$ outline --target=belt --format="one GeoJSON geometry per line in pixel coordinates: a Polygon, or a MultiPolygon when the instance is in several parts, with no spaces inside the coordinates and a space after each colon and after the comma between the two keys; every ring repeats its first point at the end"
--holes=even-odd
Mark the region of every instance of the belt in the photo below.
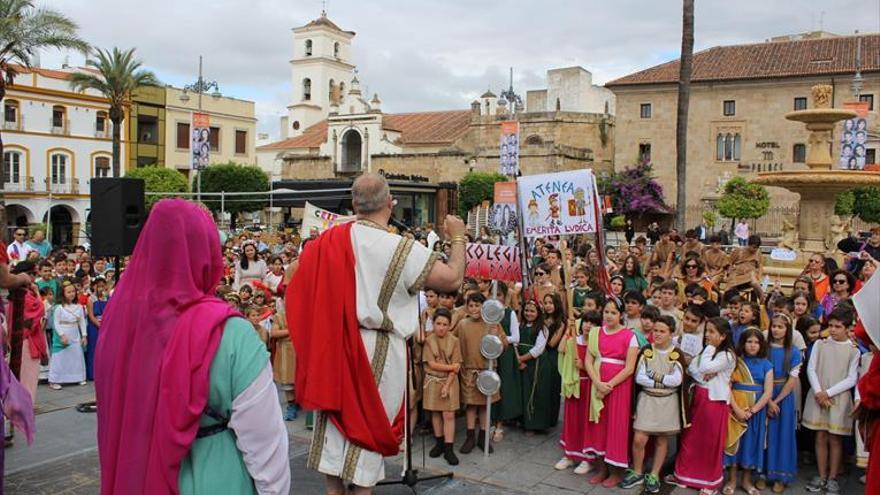
{"type": "Polygon", "coordinates": [[[627,363],[623,360],[612,358],[607,358],[603,357],[599,360],[603,363],[612,364],[624,365],[627,363]]]}
{"type": "Polygon", "coordinates": [[[759,392],[763,391],[763,385],[751,384],[735,383],[731,385],[733,390],[755,392],[759,392]]]}
{"type": "Polygon", "coordinates": [[[229,418],[222,415],[207,404],[203,410],[203,414],[218,421],[217,424],[201,427],[198,429],[196,438],[202,438],[214,435],[222,432],[228,429],[229,418]]]}
{"type": "Polygon", "coordinates": [[[430,374],[426,374],[424,378],[426,384],[432,382],[445,383],[447,378],[446,377],[442,377],[435,375],[430,374]]]}
{"type": "Polygon", "coordinates": [[[648,395],[654,397],[665,397],[673,395],[678,392],[678,388],[676,387],[674,388],[659,389],[655,388],[643,388],[642,391],[648,395]]]}

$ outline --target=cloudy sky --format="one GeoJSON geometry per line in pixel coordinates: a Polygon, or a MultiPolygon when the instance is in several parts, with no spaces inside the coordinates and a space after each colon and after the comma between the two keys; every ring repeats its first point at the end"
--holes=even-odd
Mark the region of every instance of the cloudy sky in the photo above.
{"type": "MultiPolygon", "coordinates": [[[[371,94],[378,91],[386,111],[393,112],[468,108],[469,102],[490,87],[496,92],[508,86],[508,67],[514,67],[514,88],[520,93],[542,87],[546,69],[579,64],[592,72],[598,84],[677,57],[680,47],[681,1],[668,0],[327,0],[328,16],[343,29],[355,31],[354,58],[362,85],[371,94]]],[[[45,0],[38,3],[59,9],[79,23],[82,36],[96,47],[136,47],[139,58],[165,82],[179,86],[195,80],[199,55],[205,55],[205,77],[218,81],[223,94],[255,101],[260,131],[278,135],[278,119],[290,99],[292,30],[321,15],[322,0],[149,0],[45,0]]],[[[758,42],[772,36],[820,29],[842,34],[880,31],[880,0],[696,0],[696,50],[727,44],[758,42]]],[[[72,65],[84,62],[79,54],[44,53],[41,62],[44,67],[58,66],[67,58],[72,65]]]]}

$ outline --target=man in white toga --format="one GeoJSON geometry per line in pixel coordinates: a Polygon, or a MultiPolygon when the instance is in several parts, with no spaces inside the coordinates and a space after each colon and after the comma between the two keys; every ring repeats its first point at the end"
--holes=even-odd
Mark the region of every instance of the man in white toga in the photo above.
{"type": "Polygon", "coordinates": [[[352,186],[352,199],[357,221],[330,229],[311,243],[291,270],[291,279],[286,298],[288,322],[297,356],[296,389],[297,400],[304,408],[318,410],[308,462],[309,467],[327,475],[327,494],[344,494],[344,483],[354,483],[357,493],[370,493],[374,485],[384,477],[383,457],[397,455],[402,437],[407,370],[406,340],[419,328],[418,292],[426,286],[440,291],[455,291],[461,286],[465,265],[465,226],[461,219],[449,215],[445,220],[444,229],[453,246],[447,263],[437,262],[440,256],[417,242],[388,232],[388,224],[394,204],[387,182],[378,174],[364,174],[352,186]]]}

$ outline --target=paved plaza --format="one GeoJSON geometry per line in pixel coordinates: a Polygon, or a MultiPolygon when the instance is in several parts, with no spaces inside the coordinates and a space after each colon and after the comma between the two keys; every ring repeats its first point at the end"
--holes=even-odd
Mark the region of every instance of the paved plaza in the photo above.
{"type": "MultiPolygon", "coordinates": [[[[35,444],[28,448],[19,434],[15,445],[6,451],[6,493],[34,495],[52,494],[89,495],[99,493],[99,471],[96,444],[96,415],[76,412],[75,405],[94,398],[94,388],[90,385],[65,387],[62,391],[53,391],[43,384],[39,387],[38,397],[37,434],[35,444]]],[[[417,493],[444,495],[451,494],[499,495],[504,494],[557,495],[589,494],[593,495],[639,493],[635,490],[608,489],[590,485],[585,476],[577,476],[570,470],[563,472],[555,471],[552,466],[559,459],[558,430],[529,437],[509,427],[503,442],[496,445],[496,452],[486,460],[478,448],[469,455],[459,455],[461,463],[452,470],[455,475],[453,480],[433,481],[418,485],[417,493]]],[[[302,416],[296,421],[288,423],[291,445],[289,454],[293,481],[293,494],[323,494],[323,478],[305,467],[310,434],[302,416]]],[[[422,454],[433,446],[433,438],[416,435],[413,456],[414,465],[425,474],[436,474],[451,471],[442,459],[431,459],[422,454]]],[[[842,494],[862,494],[864,489],[857,479],[861,474],[851,470],[841,484],[842,494]]],[[[801,471],[799,483],[784,493],[795,495],[806,494],[803,485],[816,470],[811,466],[801,471]]],[[[404,457],[398,456],[388,462],[386,473],[390,476],[400,472],[404,457]]],[[[374,493],[391,495],[411,493],[406,487],[378,487],[374,493]]],[[[665,487],[664,493],[692,494],[696,491],[665,487]]],[[[459,424],[458,446],[461,442],[463,424],[459,424]]]]}

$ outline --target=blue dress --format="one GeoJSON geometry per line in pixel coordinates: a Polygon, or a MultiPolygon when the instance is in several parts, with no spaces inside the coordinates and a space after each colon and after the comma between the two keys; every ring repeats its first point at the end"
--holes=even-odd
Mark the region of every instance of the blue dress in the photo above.
{"type": "MultiPolygon", "coordinates": [[[[739,447],[735,455],[724,454],[724,465],[729,466],[735,463],[744,469],[751,469],[762,473],[765,468],[765,449],[767,438],[767,408],[765,407],[750,418],[747,424],[747,428],[740,438],[739,447]]],[[[772,368],[771,362],[764,358],[746,356],[742,359],[751,374],[752,383],[732,382],[733,391],[752,392],[754,397],[751,403],[757,402],[763,396],[765,376],[772,368]]]]}
{"type": "MultiPolygon", "coordinates": [[[[796,479],[797,469],[797,449],[796,436],[797,418],[793,391],[779,403],[780,413],[774,418],[770,418],[768,428],[767,467],[767,478],[771,481],[779,481],[788,485],[796,479]]],[[[771,344],[769,356],[774,368],[774,397],[781,391],[788,377],[788,372],[802,364],[801,352],[793,346],[790,350],[787,365],[785,361],[785,348],[771,344]]],[[[803,369],[800,374],[805,374],[803,369]]]]}
{"type": "MultiPolygon", "coordinates": [[[[86,370],[86,378],[90,381],[94,381],[94,362],[99,334],[99,328],[95,326],[89,318],[87,326],[86,370]]],[[[99,321],[106,307],[108,300],[96,300],[91,303],[94,315],[99,321]]]]}

